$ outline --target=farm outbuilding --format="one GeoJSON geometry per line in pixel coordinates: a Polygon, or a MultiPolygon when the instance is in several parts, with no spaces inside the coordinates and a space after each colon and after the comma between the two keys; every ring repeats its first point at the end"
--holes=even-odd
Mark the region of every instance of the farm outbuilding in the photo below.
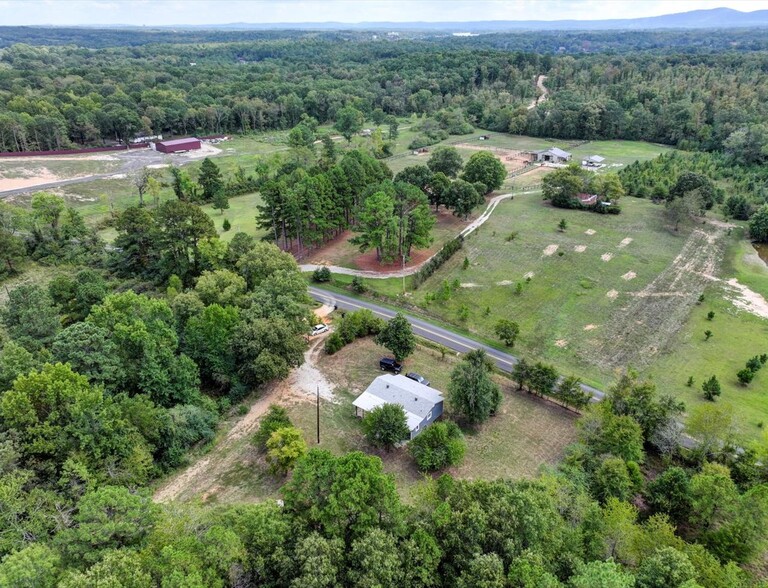
{"type": "Polygon", "coordinates": [[[191,138],[175,139],[176,140],[161,141],[151,144],[152,148],[159,152],[166,153],[172,153],[195,150],[201,149],[201,142],[199,138],[189,137],[191,138]]]}
{"type": "Polygon", "coordinates": [[[571,160],[573,154],[555,147],[551,148],[532,152],[535,162],[552,163],[565,163],[571,160]]]}
{"type": "Polygon", "coordinates": [[[592,155],[582,160],[582,166],[587,167],[601,167],[606,158],[599,155],[592,155]]]}
{"type": "Polygon", "coordinates": [[[411,440],[415,437],[429,425],[443,414],[443,396],[437,391],[432,388],[401,375],[388,375],[378,376],[368,387],[353,403],[356,416],[361,417],[375,408],[387,404],[398,404],[404,409],[411,440]]]}

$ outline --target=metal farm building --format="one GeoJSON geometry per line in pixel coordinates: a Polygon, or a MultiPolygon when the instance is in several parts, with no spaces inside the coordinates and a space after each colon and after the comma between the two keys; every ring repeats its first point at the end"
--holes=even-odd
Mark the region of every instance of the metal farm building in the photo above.
{"type": "Polygon", "coordinates": [[[201,140],[196,138],[193,137],[187,138],[163,141],[161,141],[154,143],[154,149],[159,152],[166,153],[174,153],[184,151],[197,150],[201,148],[201,140]]]}

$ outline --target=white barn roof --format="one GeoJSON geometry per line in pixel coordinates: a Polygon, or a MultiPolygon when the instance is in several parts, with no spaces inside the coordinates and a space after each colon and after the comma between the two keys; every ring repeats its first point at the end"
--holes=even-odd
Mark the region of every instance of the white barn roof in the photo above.
{"type": "Polygon", "coordinates": [[[604,157],[597,155],[592,155],[588,157],[587,156],[586,160],[593,163],[600,163],[604,161],[605,159],[604,157]]]}

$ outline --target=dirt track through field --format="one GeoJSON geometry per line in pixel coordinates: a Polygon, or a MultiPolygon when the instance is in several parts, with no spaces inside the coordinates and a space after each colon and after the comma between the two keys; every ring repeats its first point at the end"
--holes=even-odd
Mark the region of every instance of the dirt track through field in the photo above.
{"type": "Polygon", "coordinates": [[[154,502],[164,502],[196,496],[210,497],[220,489],[219,480],[242,463],[252,461],[255,451],[247,438],[257,431],[261,416],[266,413],[271,404],[282,404],[300,401],[314,401],[317,387],[319,387],[321,396],[327,400],[333,400],[333,386],[315,366],[315,362],[323,347],[325,337],[317,337],[305,354],[305,363],[293,370],[287,380],[273,384],[266,389],[263,395],[252,404],[248,413],[237,422],[216,445],[215,449],[164,483],[154,494],[154,502]]]}
{"type": "Polygon", "coordinates": [[[612,369],[631,365],[638,368],[648,365],[659,352],[664,351],[681,326],[707,285],[716,274],[724,253],[725,245],[723,237],[725,230],[721,227],[707,225],[705,230],[698,228],[693,231],[684,244],[680,253],[667,268],[642,290],[637,292],[628,292],[620,301],[627,301],[626,305],[616,309],[604,324],[603,331],[606,335],[599,345],[590,350],[591,361],[603,368],[612,369]]]}

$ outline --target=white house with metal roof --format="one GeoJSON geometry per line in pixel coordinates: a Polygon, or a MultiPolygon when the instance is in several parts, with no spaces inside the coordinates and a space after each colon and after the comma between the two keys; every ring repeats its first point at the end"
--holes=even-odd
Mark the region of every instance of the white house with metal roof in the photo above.
{"type": "Polygon", "coordinates": [[[398,404],[404,409],[411,440],[443,414],[443,395],[432,388],[419,383],[404,376],[388,374],[377,377],[368,387],[353,403],[356,416],[362,418],[368,412],[379,406],[386,404],[398,404]]]}
{"type": "Polygon", "coordinates": [[[552,148],[531,152],[534,158],[534,162],[559,163],[566,163],[572,159],[572,154],[556,147],[550,147],[552,148]]]}

